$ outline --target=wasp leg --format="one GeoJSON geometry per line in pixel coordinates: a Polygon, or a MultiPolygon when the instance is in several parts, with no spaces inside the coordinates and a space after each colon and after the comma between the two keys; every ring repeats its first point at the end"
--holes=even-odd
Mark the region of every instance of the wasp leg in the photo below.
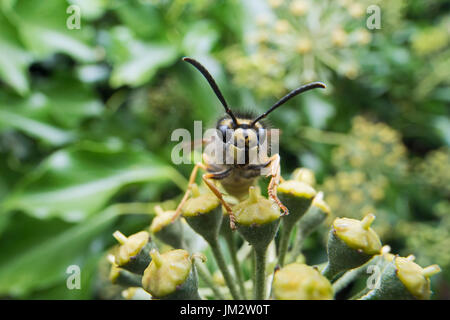
{"type": "Polygon", "coordinates": [[[203,163],[199,162],[194,167],[191,173],[189,180],[187,189],[183,197],[176,210],[174,217],[172,218],[172,222],[176,220],[179,216],[181,213],[182,208],[187,200],[190,194],[191,190],[196,178],[197,174],[199,168],[206,170],[206,166],[203,163]]]}
{"type": "MultiPolygon", "coordinates": [[[[230,227],[233,231],[234,230],[236,229],[235,222],[235,217],[229,204],[224,200],[221,192],[220,191],[209,179],[218,179],[223,178],[223,176],[225,172],[222,173],[207,173],[202,176],[203,180],[210,189],[216,196],[227,211],[229,215],[230,221],[230,227]]],[[[232,171],[230,170],[229,169],[228,173],[232,171]]]]}
{"type": "Polygon", "coordinates": [[[271,199],[273,199],[284,213],[281,215],[288,215],[289,213],[287,207],[283,205],[277,196],[277,187],[279,183],[282,178],[280,172],[280,158],[279,154],[276,154],[269,158],[271,163],[269,165],[270,169],[270,173],[266,176],[271,176],[271,179],[268,188],[268,193],[271,199]]]}

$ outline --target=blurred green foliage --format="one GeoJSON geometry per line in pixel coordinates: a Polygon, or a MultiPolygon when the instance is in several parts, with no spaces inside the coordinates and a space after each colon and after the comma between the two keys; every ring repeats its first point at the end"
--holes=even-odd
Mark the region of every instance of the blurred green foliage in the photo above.
{"type": "MultiPolygon", "coordinates": [[[[313,92],[293,100],[270,117],[274,126],[282,129],[281,147],[282,173],[303,165],[313,169],[335,215],[360,217],[372,209],[377,214],[383,239],[393,244],[393,252],[414,253],[421,265],[439,263],[444,272],[434,279],[438,298],[450,298],[449,215],[450,155],[449,85],[450,73],[450,6],[446,1],[364,0],[315,1],[309,0],[228,1],[216,0],[47,0],[43,1],[3,0],[0,6],[0,298],[57,298],[61,299],[101,297],[97,272],[98,261],[113,241],[110,233],[115,229],[137,231],[149,224],[153,211],[148,202],[158,203],[179,195],[191,166],[183,165],[175,168],[170,159],[171,150],[175,143],[170,141],[171,132],[178,127],[193,130],[193,120],[201,120],[210,126],[223,111],[204,79],[179,59],[186,55],[198,59],[212,72],[234,109],[264,110],[289,90],[307,81],[322,80],[330,87],[325,94],[313,92]],[[82,290],[66,289],[66,267],[72,264],[80,265],[82,272],[82,290]],[[381,7],[381,30],[368,30],[366,8],[373,3],[381,7]],[[74,13],[66,11],[71,4],[81,8],[81,29],[69,29],[65,22],[74,13]]],[[[319,234],[307,243],[309,254],[320,248],[324,234],[319,234]]]]}

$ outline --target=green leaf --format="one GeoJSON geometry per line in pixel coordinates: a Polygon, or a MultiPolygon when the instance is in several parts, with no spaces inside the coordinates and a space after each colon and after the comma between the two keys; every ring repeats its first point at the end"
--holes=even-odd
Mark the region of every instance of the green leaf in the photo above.
{"type": "Polygon", "coordinates": [[[88,25],[81,24],[79,29],[69,29],[67,25],[68,19],[75,13],[66,13],[69,5],[66,1],[56,0],[37,1],[17,0],[9,14],[13,17],[19,33],[26,47],[39,58],[44,58],[56,52],[64,53],[77,59],[84,62],[92,62],[98,60],[99,54],[92,46],[94,35],[92,28],[88,25]]]}
{"type": "Polygon", "coordinates": [[[180,180],[179,173],[169,166],[156,159],[152,154],[145,151],[122,147],[120,143],[116,145],[92,144],[92,146],[83,145],[78,147],[60,150],[50,156],[5,200],[4,211],[13,210],[21,210],[35,217],[46,218],[57,216],[67,221],[79,221],[101,209],[113,195],[125,186],[134,183],[157,181],[180,180]]]}
{"type": "Polygon", "coordinates": [[[26,94],[29,90],[29,86],[27,70],[29,64],[31,60],[30,54],[26,52],[19,40],[17,33],[13,25],[12,26],[0,10],[0,31],[1,29],[0,38],[0,78],[10,85],[16,92],[22,95],[26,94]]]}
{"type": "Polygon", "coordinates": [[[0,129],[13,128],[20,130],[33,137],[35,137],[53,145],[60,145],[70,141],[74,138],[71,132],[63,130],[46,123],[40,119],[29,117],[25,110],[22,108],[13,109],[0,104],[0,129]]]}
{"type": "Polygon", "coordinates": [[[53,80],[35,87],[45,96],[45,107],[48,111],[49,115],[54,118],[56,123],[61,126],[71,128],[76,128],[84,118],[99,116],[103,113],[103,106],[101,102],[95,95],[92,88],[87,86],[79,81],[67,76],[56,76],[53,80]]]}
{"type": "Polygon", "coordinates": [[[177,49],[172,45],[165,43],[154,43],[144,42],[136,38],[129,29],[122,27],[116,27],[111,31],[109,42],[106,46],[108,56],[113,64],[113,69],[110,80],[111,87],[119,87],[123,85],[139,86],[150,80],[160,68],[167,66],[173,63],[178,55],[177,49]]]}
{"type": "Polygon", "coordinates": [[[165,32],[161,29],[163,28],[162,20],[158,11],[154,4],[131,0],[125,2],[120,0],[113,1],[115,7],[114,10],[123,24],[130,28],[140,39],[148,39],[165,32]]]}
{"type": "Polygon", "coordinates": [[[21,99],[6,95],[1,95],[0,110],[0,130],[14,128],[34,137],[56,146],[66,143],[73,140],[76,135],[71,131],[77,128],[81,121],[87,117],[99,116],[103,111],[102,104],[94,94],[92,89],[87,87],[77,80],[70,77],[55,76],[53,81],[43,82],[35,86],[35,90],[30,96],[25,99],[21,99]]]}
{"type": "Polygon", "coordinates": [[[14,233],[10,232],[3,235],[0,247],[0,295],[9,295],[19,297],[23,296],[33,290],[44,289],[59,283],[63,283],[68,276],[66,273],[67,267],[74,264],[80,266],[82,278],[85,258],[88,253],[99,255],[98,251],[103,248],[92,249],[93,240],[104,230],[111,225],[115,218],[120,214],[116,206],[112,206],[81,224],[63,229],[63,232],[56,233],[37,220],[35,225],[26,222],[27,227],[32,229],[27,232],[32,235],[41,234],[49,234],[46,239],[39,239],[23,240],[22,237],[28,235],[21,230],[15,231],[16,239],[9,239],[9,235],[14,233]],[[27,244],[28,248],[24,250],[23,244],[27,244]],[[22,247],[16,245],[22,243],[22,247]]]}
{"type": "Polygon", "coordinates": [[[183,39],[183,48],[186,54],[193,57],[199,58],[198,56],[208,55],[219,38],[219,34],[215,27],[212,23],[205,21],[199,21],[191,26],[186,34],[183,39]]]}

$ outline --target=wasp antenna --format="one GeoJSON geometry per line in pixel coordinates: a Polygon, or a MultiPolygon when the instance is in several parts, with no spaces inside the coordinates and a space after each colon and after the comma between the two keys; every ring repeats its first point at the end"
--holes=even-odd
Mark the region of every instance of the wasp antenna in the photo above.
{"type": "Polygon", "coordinates": [[[210,85],[217,97],[220,101],[225,109],[226,113],[229,115],[236,126],[238,125],[237,119],[229,107],[219,88],[211,74],[208,71],[201,63],[194,59],[188,57],[184,57],[182,60],[187,62],[193,65],[196,69],[202,73],[202,74],[206,79],[210,85]]]}
{"type": "Polygon", "coordinates": [[[270,113],[277,108],[282,105],[289,100],[299,94],[312,89],[319,88],[326,88],[325,84],[321,82],[312,82],[314,83],[307,84],[300,87],[292,91],[286,95],[277,102],[267,111],[252,121],[251,126],[252,126],[260,120],[264,118],[270,113]]]}

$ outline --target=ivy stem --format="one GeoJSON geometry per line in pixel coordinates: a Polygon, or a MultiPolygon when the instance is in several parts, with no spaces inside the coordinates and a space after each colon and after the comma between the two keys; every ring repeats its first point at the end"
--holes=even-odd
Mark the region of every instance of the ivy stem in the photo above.
{"type": "Polygon", "coordinates": [[[292,225],[284,225],[282,229],[281,234],[279,249],[278,258],[278,262],[281,267],[284,266],[284,262],[286,255],[289,243],[291,233],[292,229],[295,224],[290,224],[292,225]]]}
{"type": "Polygon", "coordinates": [[[296,233],[295,235],[295,239],[294,244],[291,251],[290,258],[291,262],[295,261],[297,258],[301,253],[302,246],[304,237],[300,229],[298,228],[296,233]]]}
{"type": "Polygon", "coordinates": [[[245,299],[247,299],[244,284],[242,272],[239,263],[237,256],[237,250],[235,240],[231,231],[229,228],[229,232],[224,232],[223,236],[224,236],[226,242],[228,247],[232,262],[235,272],[237,279],[240,292],[241,296],[245,299]]]}
{"type": "Polygon", "coordinates": [[[240,296],[235,286],[235,283],[230,273],[219,245],[219,242],[217,238],[213,239],[210,239],[209,243],[213,254],[218,266],[222,273],[224,277],[225,282],[227,285],[234,300],[235,299],[240,299],[240,296]]]}
{"type": "Polygon", "coordinates": [[[209,271],[205,265],[201,262],[199,262],[195,260],[194,262],[197,269],[199,275],[205,283],[212,291],[214,295],[218,298],[222,300],[225,300],[225,298],[222,294],[218,289],[214,283],[211,275],[209,271]]]}
{"type": "Polygon", "coordinates": [[[266,259],[267,247],[263,248],[255,248],[254,251],[255,262],[254,273],[255,285],[254,292],[254,296],[255,300],[263,300],[265,297],[266,277],[265,273],[266,265],[266,259]]]}

